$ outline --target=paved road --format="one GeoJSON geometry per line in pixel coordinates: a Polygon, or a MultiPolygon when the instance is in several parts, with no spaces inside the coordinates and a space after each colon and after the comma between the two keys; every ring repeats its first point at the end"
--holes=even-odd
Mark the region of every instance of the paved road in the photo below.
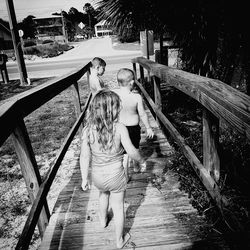
{"type": "MultiPolygon", "coordinates": [[[[108,36],[105,38],[93,39],[86,41],[84,41],[76,45],[75,48],[57,57],[45,59],[38,59],[34,61],[25,60],[27,72],[29,78],[35,78],[46,77],[59,76],[65,74],[75,68],[84,65],[90,61],[93,57],[98,56],[103,58],[107,62],[106,73],[111,72],[117,70],[122,67],[132,67],[130,60],[134,57],[141,56],[141,52],[139,51],[118,50],[113,48],[111,40],[108,36]]],[[[16,62],[7,62],[7,66],[9,74],[9,79],[19,79],[19,74],[16,62]]]]}

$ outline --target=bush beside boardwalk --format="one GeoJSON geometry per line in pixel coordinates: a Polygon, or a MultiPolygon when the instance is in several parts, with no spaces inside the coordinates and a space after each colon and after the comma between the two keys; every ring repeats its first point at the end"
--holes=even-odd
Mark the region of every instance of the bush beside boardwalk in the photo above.
{"type": "MultiPolygon", "coordinates": [[[[25,47],[23,48],[24,58],[29,60],[33,60],[37,57],[45,58],[54,57],[59,55],[73,48],[74,48],[74,46],[66,44],[56,43],[58,42],[53,42],[51,43],[45,44],[41,44],[30,46],[25,47]]],[[[11,60],[16,60],[15,58],[15,54],[14,50],[7,50],[3,52],[6,54],[7,54],[9,62],[11,60]]]]}

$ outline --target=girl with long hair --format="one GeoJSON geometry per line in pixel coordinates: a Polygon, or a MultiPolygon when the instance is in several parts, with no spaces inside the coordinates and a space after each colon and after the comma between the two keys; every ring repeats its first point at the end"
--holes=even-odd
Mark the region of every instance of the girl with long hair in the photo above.
{"type": "Polygon", "coordinates": [[[124,248],[130,237],[129,232],[124,236],[124,223],[125,219],[124,208],[124,201],[125,191],[127,187],[127,182],[123,165],[124,148],[131,158],[142,164],[145,164],[145,160],[140,154],[138,150],[133,145],[129,137],[127,128],[122,124],[118,122],[120,110],[121,110],[121,101],[118,95],[112,91],[105,89],[98,92],[94,97],[90,105],[86,121],[86,125],[83,130],[80,160],[80,165],[82,177],[82,189],[86,190],[90,187],[88,177],[88,170],[91,164],[92,172],[92,181],[99,191],[99,215],[101,226],[106,228],[108,221],[107,215],[109,204],[110,203],[114,216],[114,220],[116,235],[116,242],[117,248],[124,248]]]}

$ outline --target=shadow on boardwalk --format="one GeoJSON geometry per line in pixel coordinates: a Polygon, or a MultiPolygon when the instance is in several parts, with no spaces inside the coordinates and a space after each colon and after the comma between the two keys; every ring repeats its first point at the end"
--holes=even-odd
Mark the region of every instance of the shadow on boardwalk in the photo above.
{"type": "MultiPolygon", "coordinates": [[[[212,226],[205,222],[205,218],[199,215],[196,209],[192,207],[187,194],[179,189],[178,177],[171,169],[171,160],[175,154],[173,149],[151,116],[149,123],[153,125],[156,136],[153,140],[146,140],[144,132],[141,139],[140,149],[143,155],[147,157],[147,167],[145,171],[132,174],[132,180],[129,182],[125,200],[126,217],[125,230],[131,234],[131,238],[125,248],[134,249],[142,249],[147,250],[155,249],[160,250],[171,249],[229,249],[220,235],[212,230],[212,226]]],[[[97,214],[98,208],[98,190],[92,185],[88,192],[84,192],[80,189],[81,179],[79,161],[74,168],[74,172],[69,182],[62,191],[59,196],[53,213],[42,243],[40,249],[76,249],[99,250],[110,250],[115,249],[115,234],[113,217],[105,230],[100,226],[97,214]]]]}

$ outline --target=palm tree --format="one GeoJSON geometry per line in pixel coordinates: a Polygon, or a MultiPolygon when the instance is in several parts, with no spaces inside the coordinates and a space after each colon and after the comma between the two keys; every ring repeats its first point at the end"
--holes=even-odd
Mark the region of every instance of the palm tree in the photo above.
{"type": "Polygon", "coordinates": [[[102,0],[96,3],[99,11],[98,20],[106,20],[111,26],[116,27],[117,33],[121,34],[127,31],[128,27],[138,31],[140,30],[151,29],[158,30],[161,26],[160,21],[157,15],[155,2],[159,2],[160,1],[142,0],[136,0],[138,1],[130,0],[102,0]]]}
{"type": "Polygon", "coordinates": [[[247,24],[248,9],[245,3],[240,2],[236,4],[234,2],[230,3],[225,0],[193,0],[189,1],[183,0],[170,1],[162,0],[102,0],[97,3],[100,11],[98,19],[104,19],[117,29],[120,34],[124,33],[128,27],[132,28],[137,31],[147,29],[153,29],[155,34],[160,35],[167,31],[171,36],[175,44],[180,48],[180,52],[183,69],[194,73],[219,79],[230,84],[235,73],[235,69],[238,64],[242,64],[242,69],[246,76],[248,94],[250,91],[250,52],[250,39],[247,24]]]}
{"type": "Polygon", "coordinates": [[[92,28],[92,24],[91,20],[93,17],[94,9],[93,7],[90,3],[86,3],[83,8],[83,11],[87,13],[88,17],[88,25],[91,29],[92,28]]]}

